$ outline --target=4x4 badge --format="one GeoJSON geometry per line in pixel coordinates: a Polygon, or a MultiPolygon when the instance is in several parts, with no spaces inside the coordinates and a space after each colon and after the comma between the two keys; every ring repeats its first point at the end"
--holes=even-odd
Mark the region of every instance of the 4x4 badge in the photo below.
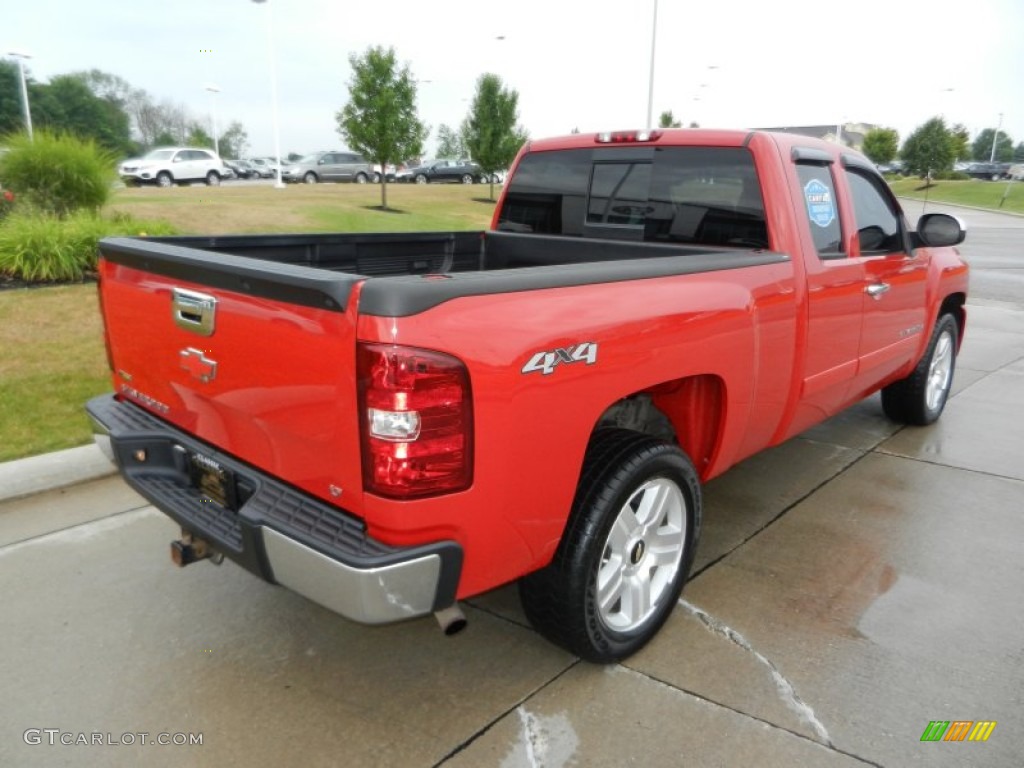
{"type": "Polygon", "coordinates": [[[544,375],[550,375],[558,365],[564,363],[568,364],[584,362],[588,365],[594,365],[597,361],[598,344],[593,342],[587,342],[565,348],[559,348],[553,351],[536,352],[522,369],[523,375],[539,371],[544,375]]]}

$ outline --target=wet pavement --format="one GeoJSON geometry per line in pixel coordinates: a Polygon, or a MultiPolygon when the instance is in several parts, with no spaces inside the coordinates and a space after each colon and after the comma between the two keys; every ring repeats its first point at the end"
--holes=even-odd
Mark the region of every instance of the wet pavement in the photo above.
{"type": "Polygon", "coordinates": [[[538,638],[524,619],[512,586],[469,601],[467,631],[448,639],[430,618],[376,629],[354,625],[283,589],[263,583],[231,563],[174,569],[166,548],[178,530],[115,477],[0,504],[0,582],[3,586],[3,630],[0,634],[0,765],[447,766],[1021,766],[1024,752],[1024,345],[1024,312],[1005,307],[969,305],[968,330],[952,397],[940,422],[930,428],[900,428],[884,419],[877,396],[771,451],[761,453],[707,485],[704,533],[694,575],[669,623],[648,647],[622,665],[603,667],[583,663],[538,638]],[[922,733],[931,721],[996,721],[988,742],[921,742],[922,733]],[[202,735],[202,745],[142,745],[160,736],[202,735]],[[59,741],[91,741],[95,732],[105,744],[63,744],[59,741]]]}

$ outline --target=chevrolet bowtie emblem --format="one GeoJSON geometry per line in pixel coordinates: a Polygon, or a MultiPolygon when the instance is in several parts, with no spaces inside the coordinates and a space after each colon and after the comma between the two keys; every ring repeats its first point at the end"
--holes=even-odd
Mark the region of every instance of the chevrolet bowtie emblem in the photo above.
{"type": "Polygon", "coordinates": [[[192,348],[183,349],[179,354],[180,367],[186,371],[193,377],[198,379],[204,383],[208,383],[216,377],[217,363],[205,357],[204,353],[200,350],[192,348]]]}

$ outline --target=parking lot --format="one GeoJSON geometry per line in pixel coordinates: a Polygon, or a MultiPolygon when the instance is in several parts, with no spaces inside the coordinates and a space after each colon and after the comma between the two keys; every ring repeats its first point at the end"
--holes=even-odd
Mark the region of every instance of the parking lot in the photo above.
{"type": "MultiPolygon", "coordinates": [[[[431,618],[380,628],[356,626],[289,592],[261,582],[231,563],[175,569],[166,552],[177,528],[113,476],[0,503],[0,581],[4,586],[4,631],[1,635],[0,765],[692,766],[1019,766],[1024,746],[1024,617],[1020,610],[1024,579],[1024,306],[1011,297],[972,300],[954,391],[941,421],[930,428],[902,428],[885,420],[877,396],[786,443],[742,463],[706,487],[705,528],[693,577],[669,623],[649,647],[619,666],[600,667],[581,662],[541,640],[523,619],[513,585],[468,602],[466,631],[446,638],[431,618]],[[930,721],[991,721],[995,726],[986,742],[921,742],[930,721]]],[[[1024,229],[1006,228],[977,258],[997,272],[1004,256],[1021,268],[1024,229]]]]}

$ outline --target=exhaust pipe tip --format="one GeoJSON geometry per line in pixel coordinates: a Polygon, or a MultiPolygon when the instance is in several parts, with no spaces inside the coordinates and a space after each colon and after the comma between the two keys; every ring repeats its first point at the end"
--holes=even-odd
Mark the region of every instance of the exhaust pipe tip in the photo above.
{"type": "Polygon", "coordinates": [[[467,623],[465,616],[457,604],[453,604],[452,606],[433,613],[446,637],[460,633],[466,627],[467,623]]]}

